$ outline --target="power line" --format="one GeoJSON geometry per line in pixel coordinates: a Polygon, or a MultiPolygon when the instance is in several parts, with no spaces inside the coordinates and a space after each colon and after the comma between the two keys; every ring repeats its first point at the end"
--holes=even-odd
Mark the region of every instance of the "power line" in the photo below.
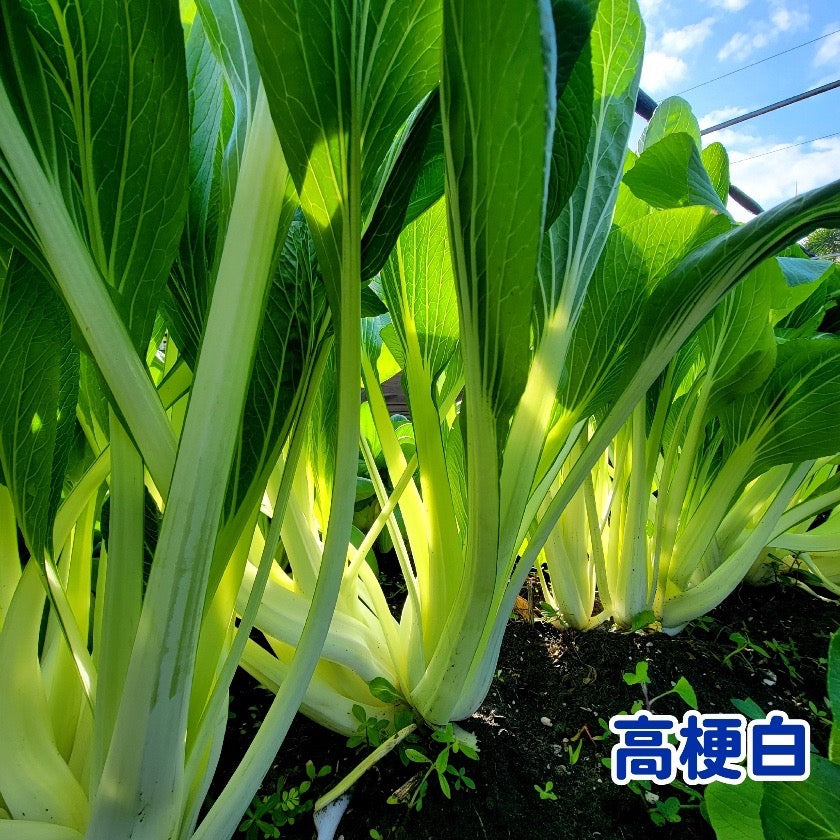
{"type": "Polygon", "coordinates": [[[704,135],[735,125],[793,104],[840,87],[840,78],[834,81],[785,99],[703,129],[700,133],[704,135]]]}
{"type": "Polygon", "coordinates": [[[733,165],[765,156],[800,146],[837,136],[840,136],[840,132],[834,132],[834,133],[823,136],[773,149],[769,151],[732,161],[729,165],[733,165]]]}
{"type": "Polygon", "coordinates": [[[773,59],[817,42],[840,32],[840,28],[818,37],[789,48],[733,70],[692,86],[674,95],[682,96],[681,95],[756,66],[773,59]]]}

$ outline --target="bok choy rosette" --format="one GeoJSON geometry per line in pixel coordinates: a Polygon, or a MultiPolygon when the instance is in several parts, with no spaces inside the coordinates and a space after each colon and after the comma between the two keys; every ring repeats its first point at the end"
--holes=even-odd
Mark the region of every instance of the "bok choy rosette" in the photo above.
{"type": "Polygon", "coordinates": [[[488,691],[508,615],[526,576],[536,566],[558,620],[589,627],[597,588],[604,616],[625,624],[644,614],[672,629],[709,609],[768,556],[801,557],[819,583],[836,588],[840,344],[819,327],[838,290],[837,268],[808,258],[796,242],[815,228],[840,226],[840,182],[809,192],[737,226],[725,211],[729,162],[718,143],[702,150],[696,121],[683,100],[666,100],[653,116],[637,155],[627,152],[645,33],[635,0],[405,0],[209,0],[124,3],[0,0],[0,673],[0,839],[222,838],[232,836],[298,709],[339,732],[353,732],[362,715],[392,719],[396,701],[433,726],[468,717],[488,691]],[[240,663],[278,694],[241,764],[209,808],[203,807],[225,735],[229,686],[240,663]],[[390,416],[381,383],[400,372],[412,420],[390,416]],[[383,586],[376,561],[386,547],[402,580],[398,599],[383,586]]]}

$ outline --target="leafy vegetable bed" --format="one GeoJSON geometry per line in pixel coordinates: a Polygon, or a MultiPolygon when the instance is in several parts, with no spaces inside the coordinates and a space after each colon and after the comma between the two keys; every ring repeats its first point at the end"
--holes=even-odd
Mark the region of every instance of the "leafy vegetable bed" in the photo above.
{"type": "MultiPolygon", "coordinates": [[[[829,728],[818,716],[826,708],[826,655],[829,634],[840,625],[840,604],[821,602],[793,587],[775,585],[763,588],[741,587],[705,621],[696,623],[677,636],[616,633],[604,627],[584,633],[516,619],[507,629],[495,680],[485,703],[464,726],[479,736],[480,756],[478,762],[463,761],[477,789],[473,792],[453,791],[449,802],[432,783],[419,812],[386,803],[387,796],[410,780],[418,765],[406,767],[392,754],[359,781],[336,835],[349,840],[368,840],[372,829],[385,838],[441,839],[454,838],[516,838],[536,828],[543,836],[602,838],[714,838],[714,834],[700,813],[699,800],[676,788],[652,788],[662,802],[673,795],[684,805],[677,814],[681,820],[657,827],[647,813],[658,807],[627,788],[613,785],[601,759],[609,754],[611,741],[597,740],[604,732],[598,720],[629,709],[643,695],[638,685],[627,685],[622,675],[647,659],[651,698],[668,689],[682,676],[694,687],[701,712],[734,712],[731,699],[751,699],[766,713],[775,708],[810,721],[814,746],[824,756],[829,728]],[[545,789],[548,781],[557,799],[542,798],[534,785],[545,789]],[[582,742],[574,765],[572,757],[582,742]]],[[[333,773],[316,781],[303,798],[313,800],[358,762],[360,755],[345,747],[346,739],[321,729],[299,715],[260,793],[289,790],[306,778],[304,766],[310,760],[317,769],[329,764],[333,773]]],[[[253,723],[261,719],[272,696],[241,672],[234,684],[231,711],[239,725],[228,730],[243,737],[226,743],[218,777],[222,784],[251,737],[253,723]]],[[[311,814],[306,813],[280,829],[280,838],[314,837],[311,814]]],[[[681,716],[687,707],[681,698],[671,694],[653,705],[654,711],[681,716]]]]}

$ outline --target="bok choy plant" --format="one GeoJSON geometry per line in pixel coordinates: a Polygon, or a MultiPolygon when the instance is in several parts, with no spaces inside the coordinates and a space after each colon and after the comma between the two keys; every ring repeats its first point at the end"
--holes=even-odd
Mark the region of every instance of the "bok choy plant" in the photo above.
{"type": "Polygon", "coordinates": [[[0,332],[5,350],[0,358],[0,514],[2,521],[0,659],[11,686],[0,693],[0,836],[19,838],[217,838],[231,835],[271,762],[302,697],[327,632],[349,543],[354,498],[343,490],[355,478],[358,449],[362,285],[399,234],[418,167],[413,150],[430,126],[422,106],[437,84],[439,10],[424,2],[336,8],[324,18],[300,4],[243,4],[256,38],[235,3],[202,0],[180,20],[175,2],[36,4],[7,0],[0,16],[0,332]],[[331,351],[338,371],[325,550],[288,677],[237,773],[197,827],[199,813],[222,747],[229,687],[280,537],[282,515],[331,351]],[[259,19],[263,14],[280,16],[276,49],[294,68],[261,67],[270,40],[259,19]],[[248,557],[260,564],[260,580],[236,625],[235,602],[248,557]],[[317,27],[342,47],[326,61],[317,27]],[[328,121],[312,121],[326,90],[328,121]],[[311,28],[292,25],[298,13],[311,16],[311,28]],[[259,516],[264,504],[276,513],[269,526],[259,516]],[[19,527],[27,547],[21,558],[15,536],[19,527]]]}
{"type": "MultiPolygon", "coordinates": [[[[489,688],[506,622],[525,577],[551,543],[566,514],[580,526],[596,492],[591,474],[630,424],[635,463],[626,447],[622,490],[632,494],[634,540],[620,543],[626,575],[647,594],[649,581],[631,570],[647,558],[635,535],[645,533],[650,480],[638,461],[647,439],[646,397],[683,357],[677,354],[732,290],[824,218],[836,218],[840,208],[836,183],[778,207],[745,226],[735,226],[724,208],[729,176],[725,153],[719,144],[701,152],[696,121],[680,100],[664,102],[646,132],[641,156],[624,156],[637,88],[644,33],[634,2],[573,3],[529,4],[516,10],[453,1],[444,5],[440,108],[445,197],[409,223],[373,284],[388,313],[365,322],[362,374],[375,439],[362,435],[361,447],[382,511],[347,562],[334,620],[302,708],[315,719],[341,732],[354,732],[361,715],[385,716],[396,698],[408,703],[424,720],[437,725],[472,714],[489,688]],[[383,527],[391,534],[405,586],[405,601],[395,617],[366,556],[383,527]],[[411,452],[397,435],[379,384],[396,364],[401,370],[414,429],[411,452]],[[521,33],[511,54],[510,33],[521,33]],[[386,463],[380,477],[376,456],[386,463]]],[[[268,686],[282,686],[303,620],[305,580],[313,578],[323,556],[318,445],[300,468],[283,526],[286,571],[274,568],[256,619],[272,650],[250,642],[242,664],[268,686]]],[[[584,536],[579,552],[558,572],[557,587],[573,575],[588,582],[579,613],[589,619],[593,591],[584,536]]],[[[249,569],[239,603],[248,598],[256,567],[249,569]]]]}
{"type": "MultiPolygon", "coordinates": [[[[563,622],[583,629],[609,617],[628,627],[645,616],[673,630],[714,608],[747,574],[767,546],[836,549],[838,544],[833,524],[806,536],[782,533],[807,529],[817,515],[837,505],[835,470],[840,451],[840,341],[817,331],[838,272],[829,262],[808,259],[798,246],[758,265],[714,309],[711,316],[676,356],[635,409],[561,517],[545,545],[543,558],[550,577],[542,582],[550,605],[563,622]],[[603,610],[593,617],[596,587],[603,610]]],[[[614,236],[624,235],[649,222],[650,203],[673,204],[676,191],[662,170],[653,178],[657,159],[674,159],[687,150],[698,163],[688,179],[698,201],[704,191],[710,207],[719,199],[709,188],[713,178],[721,199],[729,189],[724,152],[711,147],[699,156],[699,129],[684,102],[669,99],[654,116],[638,157],[626,170],[614,236]]],[[[834,585],[810,562],[829,588],[834,585]]],[[[597,430],[599,417],[589,425],[597,430]]]]}
{"type": "MultiPolygon", "coordinates": [[[[376,715],[399,696],[434,725],[465,717],[488,690],[510,605],[563,512],[678,351],[737,282],[803,234],[840,219],[840,186],[829,184],[735,229],[712,195],[696,148],[681,140],[666,196],[642,196],[622,224],[626,144],[645,34],[634,0],[479,0],[209,0],[152,2],[0,0],[0,668],[10,682],[0,693],[0,837],[70,840],[216,840],[233,834],[300,705],[341,729],[358,695],[376,715]],[[202,809],[224,739],[228,690],[240,659],[279,691],[242,762],[209,808],[202,809]],[[366,556],[385,527],[396,546],[408,595],[396,619],[366,556]],[[394,365],[403,371],[412,414],[411,448],[384,408],[380,382],[394,365]],[[381,509],[365,534],[352,529],[360,450],[381,509]],[[249,639],[256,620],[275,655],[249,639]]],[[[669,121],[666,112],[648,132],[651,153],[669,121]]],[[[632,170],[673,164],[642,155],[632,170]]]]}

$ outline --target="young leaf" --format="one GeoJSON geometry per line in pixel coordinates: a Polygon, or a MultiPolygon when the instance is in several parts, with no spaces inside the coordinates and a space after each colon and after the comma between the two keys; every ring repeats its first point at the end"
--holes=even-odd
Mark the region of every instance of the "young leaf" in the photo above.
{"type": "Polygon", "coordinates": [[[648,661],[640,661],[636,663],[635,670],[633,673],[627,672],[623,673],[623,678],[626,684],[630,685],[643,684],[648,684],[650,681],[648,675],[648,661]]]}
{"type": "Polygon", "coordinates": [[[725,205],[727,201],[730,184],[729,167],[729,159],[725,147],[718,141],[705,147],[701,154],[702,162],[708,173],[715,190],[721,202],[725,205]]]}
{"type": "Polygon", "coordinates": [[[368,686],[371,693],[374,697],[387,704],[392,704],[402,699],[401,695],[398,691],[388,680],[383,677],[377,677],[369,682],[368,686]]]}
{"type": "Polygon", "coordinates": [[[736,709],[748,718],[752,720],[756,720],[765,718],[766,714],[758,704],[750,698],[741,699],[731,698],[731,702],[736,709]]]}
{"type": "Polygon", "coordinates": [[[687,135],[699,152],[701,145],[701,138],[699,124],[688,102],[680,97],[669,97],[661,102],[657,107],[639,139],[639,148],[640,154],[649,149],[667,136],[682,133],[687,135]]]}
{"type": "Polygon", "coordinates": [[[695,691],[687,679],[682,675],[675,684],[672,690],[685,701],[688,706],[693,709],[697,709],[697,699],[695,691]]]}
{"type": "Polygon", "coordinates": [[[708,206],[726,215],[725,206],[718,195],[703,164],[699,150],[690,136],[684,133],[669,134],[645,149],[633,167],[624,177],[624,181],[635,195],[654,207],[661,208],[701,205],[708,206]]]}

